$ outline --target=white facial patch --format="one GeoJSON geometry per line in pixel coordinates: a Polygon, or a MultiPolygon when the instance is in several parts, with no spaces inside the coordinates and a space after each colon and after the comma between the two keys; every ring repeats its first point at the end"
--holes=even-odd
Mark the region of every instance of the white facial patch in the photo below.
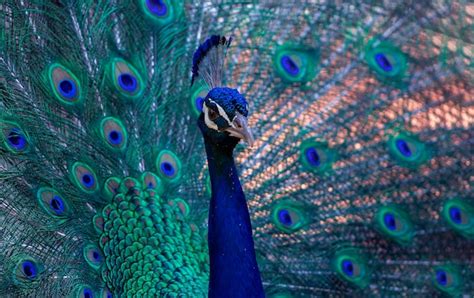
{"type": "Polygon", "coordinates": [[[205,103],[203,105],[203,109],[205,121],[206,126],[209,128],[216,130],[218,130],[218,126],[212,121],[209,118],[208,112],[209,110],[205,103]]]}
{"type": "MultiPolygon", "coordinates": [[[[203,109],[205,120],[206,125],[210,128],[215,130],[219,130],[217,124],[216,124],[211,120],[209,118],[209,114],[208,116],[209,109],[206,104],[205,102],[203,105],[203,109]]],[[[209,99],[209,101],[215,104],[218,109],[219,115],[223,117],[225,119],[229,126],[234,127],[234,125],[230,120],[228,116],[222,107],[216,103],[216,102],[211,99],[209,99]]]]}

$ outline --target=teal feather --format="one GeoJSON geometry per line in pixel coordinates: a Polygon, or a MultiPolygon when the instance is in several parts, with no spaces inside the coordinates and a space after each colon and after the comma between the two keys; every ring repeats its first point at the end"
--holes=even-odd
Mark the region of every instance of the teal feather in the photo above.
{"type": "Polygon", "coordinates": [[[473,236],[474,208],[472,181],[473,129],[472,72],[474,7],[467,1],[344,1],[340,2],[222,1],[21,1],[6,0],[0,6],[0,230],[0,297],[38,297],[147,295],[173,297],[180,294],[201,297],[208,293],[209,259],[206,241],[210,185],[204,146],[196,121],[201,112],[198,97],[205,98],[210,88],[200,79],[190,88],[193,53],[208,35],[234,36],[227,57],[221,84],[238,89],[249,102],[249,123],[257,139],[252,149],[238,144],[234,154],[250,212],[258,264],[267,297],[414,296],[469,295],[474,292],[473,236]]]}

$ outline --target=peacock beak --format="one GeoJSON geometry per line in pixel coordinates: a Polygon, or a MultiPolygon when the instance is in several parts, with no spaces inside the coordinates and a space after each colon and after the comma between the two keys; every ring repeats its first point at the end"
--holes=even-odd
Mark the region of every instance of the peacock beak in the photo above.
{"type": "Polygon", "coordinates": [[[251,130],[248,126],[247,118],[241,114],[237,114],[233,121],[232,122],[233,126],[226,129],[226,131],[230,133],[230,135],[244,140],[251,147],[253,146],[254,140],[251,130]]]}

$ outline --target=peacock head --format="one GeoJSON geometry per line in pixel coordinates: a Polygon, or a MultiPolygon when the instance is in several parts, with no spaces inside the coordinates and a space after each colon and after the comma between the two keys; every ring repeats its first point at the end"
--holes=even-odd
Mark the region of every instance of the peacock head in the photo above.
{"type": "Polygon", "coordinates": [[[242,139],[252,146],[254,140],[250,129],[247,124],[248,109],[248,105],[244,97],[235,89],[224,87],[216,87],[211,90],[205,98],[203,104],[202,112],[197,123],[203,134],[205,139],[220,147],[230,147],[233,149],[241,139],[242,139]]]}

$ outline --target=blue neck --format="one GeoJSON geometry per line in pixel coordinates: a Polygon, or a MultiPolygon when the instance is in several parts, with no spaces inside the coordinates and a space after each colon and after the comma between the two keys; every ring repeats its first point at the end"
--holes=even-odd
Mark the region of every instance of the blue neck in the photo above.
{"type": "Polygon", "coordinates": [[[233,146],[225,147],[219,147],[206,140],[205,141],[207,156],[212,188],[212,195],[210,205],[208,226],[209,226],[208,240],[210,259],[210,272],[209,297],[264,297],[264,294],[259,271],[256,260],[250,219],[245,197],[238,176],[233,157],[233,146]]]}

